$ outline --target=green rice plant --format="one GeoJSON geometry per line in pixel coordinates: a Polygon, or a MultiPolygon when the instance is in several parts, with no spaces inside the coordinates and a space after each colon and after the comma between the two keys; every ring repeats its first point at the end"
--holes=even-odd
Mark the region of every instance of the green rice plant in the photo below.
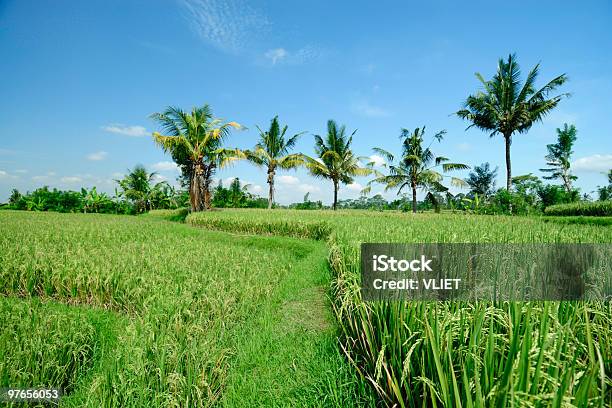
{"type": "Polygon", "coordinates": [[[560,204],[547,207],[544,211],[545,215],[554,216],[612,216],[612,201],[608,200],[609,201],[580,202],[565,204],[560,204]]]}
{"type": "Polygon", "coordinates": [[[92,316],[95,312],[54,304],[0,297],[0,386],[31,388],[43,388],[47,387],[60,388],[66,393],[72,392],[80,377],[86,373],[94,364],[94,360],[101,350],[102,343],[95,322],[92,316]]]}
{"type": "Polygon", "coordinates": [[[237,401],[277,401],[280,406],[350,406],[370,398],[351,375],[351,369],[336,348],[334,320],[326,321],[326,303],[318,307],[316,300],[302,301],[302,290],[329,285],[329,272],[325,267],[325,247],[319,243],[288,238],[237,236],[167,221],[155,215],[134,217],[96,214],[69,214],[4,211],[0,215],[0,294],[6,301],[0,321],[0,347],[9,366],[3,367],[0,386],[64,385],[71,392],[60,402],[63,407],[100,407],[235,406],[237,401]],[[256,375],[268,369],[266,355],[274,356],[274,375],[256,375]],[[287,320],[288,310],[298,310],[305,321],[287,320]],[[312,330],[308,319],[325,321],[312,330]],[[287,309],[286,303],[299,301],[298,306],[287,309]],[[46,363],[38,364],[38,355],[46,356],[46,363]],[[46,309],[53,304],[58,309],[46,309]]]}
{"type": "Polygon", "coordinates": [[[316,212],[274,211],[272,215],[257,211],[236,211],[210,213],[221,222],[230,219],[248,231],[250,224],[265,222],[268,217],[285,222],[319,220],[327,222],[334,228],[329,239],[329,262],[334,273],[333,306],[340,328],[341,347],[363,381],[374,388],[384,405],[407,407],[440,406],[455,407],[566,406],[599,407],[612,405],[612,307],[610,303],[594,302],[447,302],[363,302],[360,295],[359,246],[361,242],[464,242],[501,243],[612,242],[612,230],[590,225],[556,225],[537,218],[496,216],[378,213],[363,211],[316,212]]]}
{"type": "Polygon", "coordinates": [[[311,221],[306,222],[298,220],[285,221],[276,219],[272,216],[265,219],[253,220],[245,221],[228,217],[219,217],[214,213],[207,213],[201,212],[191,214],[187,217],[186,222],[191,225],[216,230],[254,234],[285,236],[299,238],[306,238],[316,240],[323,240],[327,238],[331,231],[331,227],[327,222],[311,221]]]}

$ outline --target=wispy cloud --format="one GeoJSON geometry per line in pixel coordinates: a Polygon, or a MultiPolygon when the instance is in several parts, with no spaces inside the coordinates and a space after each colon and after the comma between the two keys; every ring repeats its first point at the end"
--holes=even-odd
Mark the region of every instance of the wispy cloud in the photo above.
{"type": "Polygon", "coordinates": [[[178,166],[175,162],[167,161],[163,161],[150,165],[152,169],[156,171],[176,171],[178,170],[178,166]]]}
{"type": "Polygon", "coordinates": [[[281,61],[287,57],[288,53],[284,48],[274,48],[276,49],[271,49],[265,52],[264,56],[271,61],[274,66],[276,63],[281,61]]]}
{"type": "Polygon", "coordinates": [[[594,172],[605,172],[612,168],[612,154],[595,154],[593,155],[579,158],[572,163],[572,168],[577,171],[594,172]]]}
{"type": "Polygon", "coordinates": [[[291,51],[284,48],[275,48],[267,50],[263,55],[273,65],[278,65],[282,64],[289,65],[298,65],[321,58],[325,54],[324,50],[318,47],[310,45],[308,45],[293,51],[291,51]]]}
{"type": "Polygon", "coordinates": [[[390,112],[383,108],[372,104],[366,99],[357,99],[352,102],[350,107],[353,112],[359,115],[371,118],[380,118],[392,116],[390,112]]]}
{"type": "Polygon", "coordinates": [[[103,151],[99,151],[87,155],[86,158],[91,161],[99,161],[104,160],[107,156],[107,152],[103,151]]]}
{"type": "Polygon", "coordinates": [[[372,154],[374,155],[369,156],[369,161],[376,167],[381,167],[386,163],[385,159],[381,156],[376,154],[372,154]]]}
{"type": "Polygon", "coordinates": [[[277,177],[277,181],[279,184],[290,185],[297,185],[301,182],[300,181],[297,177],[289,175],[281,175],[277,177]]]}
{"type": "Polygon", "coordinates": [[[197,34],[207,43],[223,51],[231,53],[238,53],[247,47],[269,24],[268,20],[265,15],[253,8],[244,0],[181,0],[186,12],[186,17],[193,31],[197,34]]]}
{"type": "Polygon", "coordinates": [[[59,180],[63,183],[70,184],[80,183],[84,180],[80,177],[76,176],[65,176],[67,177],[63,177],[59,180]]]}
{"type": "Polygon", "coordinates": [[[135,137],[139,137],[146,136],[150,134],[145,127],[141,126],[131,126],[120,124],[110,124],[101,128],[108,132],[128,136],[135,137]]]}

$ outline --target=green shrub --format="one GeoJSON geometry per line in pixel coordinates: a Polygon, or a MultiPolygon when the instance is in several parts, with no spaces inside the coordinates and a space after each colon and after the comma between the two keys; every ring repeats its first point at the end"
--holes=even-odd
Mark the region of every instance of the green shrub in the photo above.
{"type": "Polygon", "coordinates": [[[612,201],[598,201],[594,202],[579,202],[575,203],[554,205],[546,208],[544,212],[546,215],[555,216],[612,216],[612,201]]]}

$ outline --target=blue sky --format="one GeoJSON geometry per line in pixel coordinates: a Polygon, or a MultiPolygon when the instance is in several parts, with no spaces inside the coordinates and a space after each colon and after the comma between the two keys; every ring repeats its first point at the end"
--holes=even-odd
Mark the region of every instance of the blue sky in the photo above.
{"type": "MultiPolygon", "coordinates": [[[[5,200],[14,186],[25,192],[43,185],[76,190],[93,185],[112,193],[115,179],[139,163],[173,183],[177,175],[167,156],[151,142],[150,133],[157,129],[147,116],[172,104],[185,109],[209,102],[217,116],[244,124],[249,130],[232,134],[226,144],[243,148],[254,146],[257,126],[266,127],[275,114],[295,132],[306,131],[296,150],[312,154],[313,134],[321,134],[329,117],[358,131],[353,142],[356,154],[370,156],[373,145],[397,152],[399,129],[426,125],[430,136],[444,128],[448,133],[443,143],[435,146],[434,152],[474,166],[486,161],[499,168],[498,186],[504,185],[503,141],[475,129],[465,131],[467,124],[452,115],[478,86],[474,71],[491,78],[499,58],[515,51],[524,72],[541,61],[540,83],[564,72],[571,78],[561,91],[573,93],[544,122],[533,127],[528,134],[515,136],[512,149],[514,175],[537,172],[544,165],[545,145],[555,140],[555,128],[573,122],[579,130],[575,151],[577,186],[587,193],[606,182],[603,172],[612,166],[612,44],[608,27],[612,20],[612,3],[605,1],[561,3],[557,1],[516,2],[497,9],[491,2],[371,2],[199,0],[167,1],[58,1],[0,0],[0,201],[5,200]]],[[[301,201],[305,191],[327,203],[332,199],[331,183],[310,178],[304,171],[280,173],[276,198],[282,203],[301,201]]],[[[251,184],[252,191],[266,193],[265,174],[246,162],[218,172],[218,178],[239,177],[251,184]]],[[[342,188],[341,198],[357,197],[367,179],[357,179],[355,185],[342,188]]]]}

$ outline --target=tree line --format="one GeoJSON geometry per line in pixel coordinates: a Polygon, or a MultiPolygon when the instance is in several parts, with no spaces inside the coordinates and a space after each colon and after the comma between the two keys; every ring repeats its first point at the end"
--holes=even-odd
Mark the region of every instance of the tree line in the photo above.
{"type": "MultiPolygon", "coordinates": [[[[531,68],[523,82],[515,55],[509,55],[507,59],[499,59],[496,74],[489,80],[476,73],[481,89],[468,97],[455,115],[469,123],[468,128],[475,127],[486,132],[491,137],[502,135],[505,151],[506,189],[495,190],[494,180],[498,172],[487,163],[475,167],[465,180],[448,175],[454,171],[471,169],[467,164],[455,162],[434,153],[432,145],[443,141],[446,131],[442,130],[426,140],[424,126],[410,130],[402,127],[400,135],[401,142],[399,156],[376,146],[373,150],[387,161],[380,167],[354,154],[351,147],[356,130],[349,132],[345,126],[329,119],[325,135],[314,135],[314,156],[291,152],[304,132],[287,135],[288,125],[281,126],[277,115],[265,131],[257,127],[259,134],[255,147],[244,150],[226,147],[225,142],[231,131],[246,129],[236,122],[215,118],[209,105],[194,108],[189,112],[174,106],[149,116],[160,126],[160,132],[153,132],[153,139],[179,166],[186,191],[179,195],[165,182],[146,187],[144,181],[147,177],[150,185],[152,175],[138,167],[138,174],[118,182],[124,201],[131,205],[129,211],[137,213],[164,206],[179,205],[182,197],[193,212],[228,206],[260,207],[264,203],[238,184],[226,189],[221,185],[214,189],[212,185],[216,171],[238,160],[246,160],[266,171],[268,188],[267,209],[274,207],[275,179],[278,171],[303,167],[314,177],[330,181],[333,188],[332,210],[339,208],[339,186],[353,183],[356,176],[373,176],[361,193],[365,196],[377,185],[397,192],[396,205],[405,210],[405,190],[411,193],[411,210],[418,212],[417,190],[426,193],[420,208],[468,208],[494,212],[525,213],[528,209],[581,199],[579,191],[572,186],[577,177],[571,173],[570,163],[577,132],[575,126],[566,124],[557,131],[557,143],[547,145],[546,168],[539,169],[545,173],[544,180],[559,180],[562,186],[546,185],[533,174],[512,176],[511,147],[515,135],[527,133],[534,124],[542,121],[569,93],[552,94],[568,80],[565,74],[557,76],[540,87],[535,87],[540,65],[531,68]],[[449,186],[470,187],[469,194],[451,194],[449,186]]],[[[89,193],[90,201],[113,201],[95,192],[81,191],[84,202],[89,193]]],[[[607,200],[612,195],[610,186],[599,187],[599,199],[607,200]]],[[[304,203],[297,203],[291,207],[321,208],[305,198],[304,203]]],[[[37,207],[36,196],[25,200],[30,207],[37,207]]],[[[363,206],[363,198],[351,205],[363,206]]],[[[352,202],[344,200],[340,206],[344,208],[352,202]]]]}

